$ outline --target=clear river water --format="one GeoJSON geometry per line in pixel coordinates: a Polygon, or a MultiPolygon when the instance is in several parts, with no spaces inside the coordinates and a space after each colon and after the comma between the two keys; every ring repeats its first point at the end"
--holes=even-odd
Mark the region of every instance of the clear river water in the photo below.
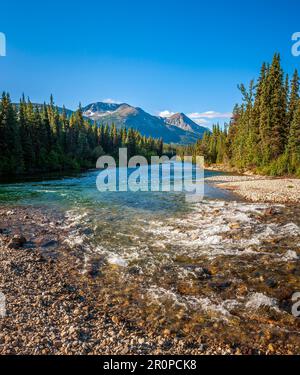
{"type": "MultiPolygon", "coordinates": [[[[299,324],[291,314],[291,295],[300,290],[300,270],[299,263],[300,219],[299,208],[291,206],[247,203],[230,193],[205,184],[205,198],[199,203],[187,203],[183,193],[148,192],[100,193],[96,187],[97,170],[81,174],[61,177],[50,176],[22,181],[2,181],[0,188],[0,206],[30,206],[61,213],[56,223],[48,223],[57,230],[58,250],[62,246],[73,255],[78,253],[78,264],[83,275],[88,274],[99,282],[99,291],[106,302],[118,304],[124,315],[139,325],[148,325],[155,329],[180,332],[184,335],[199,332],[234,340],[257,340],[258,331],[270,331],[270,335],[278,340],[290,340],[294,346],[299,344],[299,324]]],[[[205,177],[220,173],[205,171],[205,177]]],[[[34,230],[31,237],[34,242],[34,230]]]]}

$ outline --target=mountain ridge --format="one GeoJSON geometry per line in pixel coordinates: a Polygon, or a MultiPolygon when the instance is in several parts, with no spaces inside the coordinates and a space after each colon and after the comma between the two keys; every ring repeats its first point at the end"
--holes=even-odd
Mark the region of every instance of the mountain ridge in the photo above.
{"type": "MultiPolygon", "coordinates": [[[[183,113],[177,113],[167,118],[162,117],[149,114],[140,107],[134,107],[126,103],[116,103],[96,102],[88,105],[82,108],[83,117],[91,121],[95,121],[99,124],[106,124],[110,125],[114,123],[119,130],[121,127],[132,128],[138,131],[144,136],[156,138],[162,138],[165,143],[170,143],[183,145],[194,144],[197,140],[202,139],[205,132],[210,132],[210,130],[197,124],[183,113]]],[[[75,111],[65,108],[66,115],[70,117],[75,111]]],[[[63,108],[57,106],[59,112],[62,114],[63,108]]],[[[42,104],[32,103],[35,106],[42,107],[42,104]]],[[[18,107],[18,103],[13,104],[18,107]]]]}
{"type": "Polygon", "coordinates": [[[208,129],[199,125],[194,122],[183,113],[178,113],[168,118],[164,118],[152,115],[148,113],[140,107],[134,107],[126,103],[112,103],[96,102],[88,105],[83,108],[83,115],[97,122],[110,124],[114,123],[117,128],[126,127],[131,127],[137,130],[146,136],[151,136],[154,138],[163,138],[164,142],[169,143],[187,144],[196,142],[197,140],[202,138],[205,132],[210,132],[208,129]]]}

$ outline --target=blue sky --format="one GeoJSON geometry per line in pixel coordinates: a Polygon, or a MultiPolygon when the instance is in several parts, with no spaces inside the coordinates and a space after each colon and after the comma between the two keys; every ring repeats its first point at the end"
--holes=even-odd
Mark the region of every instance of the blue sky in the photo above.
{"type": "Polygon", "coordinates": [[[300,58],[293,57],[291,53],[292,42],[291,37],[293,33],[300,30],[300,0],[253,0],[249,2],[233,1],[168,0],[120,1],[64,1],[39,2],[29,0],[25,2],[1,2],[0,32],[7,34],[7,57],[0,57],[0,90],[10,91],[13,100],[18,100],[23,92],[36,102],[47,100],[52,92],[57,104],[73,109],[80,103],[85,104],[106,99],[124,102],[141,107],[153,114],[165,111],[192,114],[200,123],[209,124],[218,120],[223,121],[230,113],[235,103],[240,101],[237,83],[247,83],[258,74],[262,62],[271,60],[275,51],[281,53],[284,68],[289,72],[300,67],[300,58]]]}

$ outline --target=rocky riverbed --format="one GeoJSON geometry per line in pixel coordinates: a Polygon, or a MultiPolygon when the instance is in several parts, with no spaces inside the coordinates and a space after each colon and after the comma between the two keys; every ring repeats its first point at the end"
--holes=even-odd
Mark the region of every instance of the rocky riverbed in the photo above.
{"type": "Polygon", "coordinates": [[[83,276],[72,257],[72,249],[62,245],[67,234],[61,230],[64,218],[56,214],[51,217],[51,212],[44,213],[41,209],[15,207],[11,209],[0,209],[0,289],[6,297],[6,317],[0,318],[0,354],[44,355],[57,354],[134,354],[150,353],[155,354],[206,352],[225,352],[230,349],[216,347],[208,342],[207,345],[203,345],[200,339],[183,340],[166,334],[158,335],[139,326],[122,316],[122,311],[115,300],[108,301],[101,293],[101,281],[95,282],[91,275],[83,276]]]}
{"type": "Polygon", "coordinates": [[[194,211],[184,218],[166,219],[164,225],[158,221],[148,223],[143,229],[149,250],[132,235],[130,241],[131,254],[120,249],[116,254],[105,250],[105,228],[101,227],[103,240],[102,248],[91,252],[95,230],[84,217],[45,207],[0,207],[0,290],[6,297],[6,316],[0,319],[0,354],[222,354],[300,354],[300,320],[291,314],[292,296],[300,288],[299,257],[300,221],[295,220],[294,207],[226,203],[222,202],[208,202],[195,207],[194,211]]]}

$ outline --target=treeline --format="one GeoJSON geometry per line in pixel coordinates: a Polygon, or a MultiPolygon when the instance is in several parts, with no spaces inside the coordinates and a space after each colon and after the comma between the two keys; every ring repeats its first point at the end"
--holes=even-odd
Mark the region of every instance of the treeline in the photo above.
{"type": "Polygon", "coordinates": [[[9,94],[3,93],[0,103],[0,174],[27,174],[37,172],[72,170],[95,168],[98,157],[107,154],[117,157],[119,148],[124,147],[128,148],[129,157],[137,154],[142,155],[149,159],[152,155],[161,155],[163,151],[163,141],[145,137],[135,130],[123,128],[119,130],[114,126],[92,124],[89,120],[84,118],[81,107],[69,117],[64,107],[61,111],[55,104],[51,95],[50,104],[35,105],[23,97],[18,105],[12,104],[9,94]]]}
{"type": "Polygon", "coordinates": [[[193,154],[204,155],[208,164],[218,163],[225,164],[243,170],[250,169],[260,173],[272,175],[283,175],[287,174],[300,176],[300,115],[299,82],[298,72],[295,71],[291,80],[285,75],[281,66],[279,54],[275,54],[271,65],[263,63],[257,83],[252,80],[248,89],[243,85],[239,86],[243,100],[242,105],[236,105],[233,112],[233,117],[229,125],[222,129],[217,125],[213,127],[212,133],[208,133],[191,149],[187,149],[183,152],[192,152],[193,154]]]}

